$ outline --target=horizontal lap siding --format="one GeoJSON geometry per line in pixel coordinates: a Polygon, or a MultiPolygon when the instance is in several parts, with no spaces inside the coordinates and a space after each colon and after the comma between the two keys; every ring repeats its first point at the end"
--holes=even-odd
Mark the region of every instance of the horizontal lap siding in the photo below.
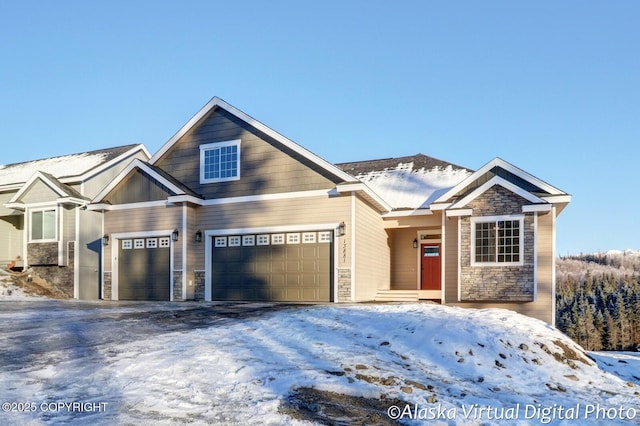
{"type": "Polygon", "coordinates": [[[207,116],[187,134],[163,157],[155,165],[161,167],[177,179],[208,199],[303,191],[321,189],[331,189],[337,182],[331,180],[327,173],[301,156],[244,123],[224,110],[218,109],[207,116]],[[200,184],[200,146],[205,144],[240,139],[240,180],[207,184],[200,184]]]}
{"type": "Polygon", "coordinates": [[[368,204],[360,199],[357,199],[356,208],[356,220],[355,229],[356,241],[355,254],[356,258],[354,267],[355,267],[356,292],[355,301],[365,301],[374,299],[378,290],[389,290],[390,280],[390,250],[387,233],[384,228],[383,220],[378,212],[368,204]]]}
{"type": "MultiPolygon", "coordinates": [[[[152,232],[162,230],[171,230],[175,229],[182,230],[182,213],[183,211],[181,206],[172,206],[168,207],[154,207],[122,210],[107,212],[104,216],[104,223],[105,229],[109,234],[128,233],[137,233],[143,236],[145,232],[152,232]]],[[[174,244],[174,258],[176,262],[175,269],[181,269],[182,247],[181,240],[174,244]]],[[[111,256],[104,256],[104,267],[105,271],[112,271],[111,256]]],[[[180,235],[180,238],[191,238],[191,236],[180,235]]],[[[116,244],[116,241],[110,241],[109,245],[116,244]]],[[[106,249],[110,252],[110,248],[106,249]]]]}
{"type": "Polygon", "coordinates": [[[459,221],[458,217],[445,218],[445,229],[444,240],[445,264],[444,268],[445,278],[445,303],[450,304],[458,301],[458,286],[459,264],[459,249],[458,245],[459,237],[458,233],[459,221]]]}
{"type": "MultiPolygon", "coordinates": [[[[331,223],[336,224],[343,221],[348,222],[350,217],[350,204],[349,197],[330,198],[326,197],[312,197],[284,200],[261,201],[202,207],[197,210],[199,229],[205,231],[209,230],[259,228],[331,223]]],[[[193,252],[195,269],[205,269],[204,249],[193,252]]]]}
{"type": "Polygon", "coordinates": [[[403,229],[393,230],[391,234],[391,241],[392,247],[391,254],[392,258],[391,273],[391,284],[393,290],[417,290],[417,273],[418,261],[416,251],[413,247],[413,241],[417,236],[417,228],[403,229]]]}

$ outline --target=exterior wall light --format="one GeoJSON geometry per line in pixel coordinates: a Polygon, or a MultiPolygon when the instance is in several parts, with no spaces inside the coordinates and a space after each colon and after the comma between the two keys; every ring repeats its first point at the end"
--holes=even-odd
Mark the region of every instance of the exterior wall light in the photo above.
{"type": "Polygon", "coordinates": [[[202,242],[203,234],[201,230],[196,231],[196,232],[194,237],[196,242],[202,242]]]}
{"type": "Polygon", "coordinates": [[[102,240],[102,244],[103,246],[107,246],[109,243],[109,237],[106,233],[104,236],[103,234],[102,240]]]}
{"type": "Polygon", "coordinates": [[[344,236],[346,233],[346,225],[344,221],[340,223],[338,227],[338,235],[340,236],[344,236]]]}
{"type": "Polygon", "coordinates": [[[176,242],[177,240],[178,242],[179,233],[178,229],[175,229],[172,233],[171,235],[172,241],[176,242]]]}
{"type": "Polygon", "coordinates": [[[417,238],[414,238],[413,243],[413,248],[416,249],[418,248],[418,243],[417,238]]]}

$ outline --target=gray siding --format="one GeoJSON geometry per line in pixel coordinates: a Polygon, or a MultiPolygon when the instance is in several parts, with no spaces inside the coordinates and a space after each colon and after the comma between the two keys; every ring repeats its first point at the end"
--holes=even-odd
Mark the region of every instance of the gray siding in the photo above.
{"type": "Polygon", "coordinates": [[[260,194],[280,193],[333,188],[336,182],[320,168],[222,109],[217,109],[209,114],[167,152],[155,165],[163,169],[197,193],[201,194],[206,198],[218,198],[244,196],[260,194]],[[240,180],[236,181],[205,184],[200,184],[200,145],[237,139],[241,140],[240,180]]]}
{"type": "Polygon", "coordinates": [[[99,278],[100,264],[100,258],[103,247],[101,243],[102,222],[101,217],[101,213],[81,210],[79,213],[80,224],[79,229],[80,234],[78,238],[81,243],[77,248],[76,280],[78,286],[79,298],[83,300],[97,300],[100,296],[99,278]]]}
{"type": "Polygon", "coordinates": [[[139,170],[135,170],[127,177],[112,191],[108,195],[104,200],[114,205],[141,202],[166,200],[168,196],[175,195],[156,180],[139,170]]]}
{"type": "Polygon", "coordinates": [[[109,184],[113,181],[120,172],[132,161],[137,158],[145,161],[149,159],[144,152],[136,151],[134,155],[129,156],[114,164],[110,167],[102,171],[98,174],[89,178],[82,186],[82,194],[92,199],[109,184]]]}

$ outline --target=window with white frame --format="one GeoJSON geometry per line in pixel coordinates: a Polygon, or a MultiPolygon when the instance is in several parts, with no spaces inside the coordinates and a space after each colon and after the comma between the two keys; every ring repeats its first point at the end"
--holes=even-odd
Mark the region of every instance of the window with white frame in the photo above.
{"type": "Polygon", "coordinates": [[[234,140],[232,141],[220,142],[202,145],[200,147],[200,179],[201,183],[210,183],[236,180],[240,179],[240,140],[234,140]]]}
{"type": "Polygon", "coordinates": [[[55,240],[57,235],[56,230],[56,209],[49,209],[47,210],[31,211],[31,232],[30,236],[32,241],[55,240]]]}
{"type": "Polygon", "coordinates": [[[519,265],[523,264],[523,216],[514,217],[510,216],[504,217],[483,218],[485,217],[472,218],[472,264],[481,265],[504,265],[508,264],[519,265]]]}

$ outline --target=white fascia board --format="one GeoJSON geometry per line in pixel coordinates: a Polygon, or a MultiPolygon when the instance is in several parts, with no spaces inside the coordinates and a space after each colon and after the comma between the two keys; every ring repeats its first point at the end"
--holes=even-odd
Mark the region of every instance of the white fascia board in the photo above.
{"type": "Polygon", "coordinates": [[[8,209],[20,210],[24,210],[26,207],[27,206],[23,203],[19,202],[11,202],[3,204],[4,207],[8,209]]]}
{"type": "MultiPolygon", "coordinates": [[[[223,198],[202,200],[198,199],[194,203],[203,206],[210,206],[230,204],[269,201],[295,199],[302,198],[325,197],[335,196],[337,192],[333,190],[316,190],[292,192],[268,194],[223,198]]],[[[174,201],[178,197],[169,197],[169,201],[174,201]]]]}
{"type": "Polygon", "coordinates": [[[572,198],[572,196],[567,194],[563,195],[561,195],[551,196],[541,197],[543,200],[549,203],[555,204],[570,203],[572,198]]]}
{"type": "Polygon", "coordinates": [[[61,204],[75,204],[81,206],[86,204],[90,201],[87,200],[74,197],[61,197],[63,198],[58,198],[56,201],[61,204]]]}
{"type": "Polygon", "coordinates": [[[204,200],[200,198],[190,195],[178,195],[174,196],[171,196],[167,198],[167,202],[173,204],[177,204],[186,203],[198,205],[202,206],[204,200]]]}
{"type": "Polygon", "coordinates": [[[397,210],[391,211],[382,215],[383,218],[393,218],[404,217],[423,216],[427,216],[435,214],[429,209],[415,209],[413,210],[397,210]]]}
{"type": "Polygon", "coordinates": [[[103,203],[98,203],[94,204],[91,204],[87,205],[87,210],[90,211],[107,211],[112,209],[113,205],[104,203],[103,203]]]}
{"type": "Polygon", "coordinates": [[[430,210],[433,211],[438,211],[445,210],[451,206],[453,204],[451,203],[440,203],[434,204],[432,203],[429,207],[430,210]]]}
{"type": "Polygon", "coordinates": [[[157,201],[150,201],[144,202],[113,205],[105,203],[101,203],[91,204],[87,206],[87,209],[91,211],[113,211],[128,210],[145,208],[149,208],[166,207],[170,204],[165,200],[159,200],[157,201]]]}
{"type": "Polygon", "coordinates": [[[190,130],[206,115],[215,108],[219,107],[227,111],[248,124],[264,133],[306,158],[323,168],[334,175],[345,181],[352,181],[353,177],[347,173],[308,150],[238,109],[218,97],[214,97],[202,108],[175,134],[162,146],[160,150],[153,155],[149,161],[153,165],[157,161],[183,136],[190,130]]]}
{"type": "Polygon", "coordinates": [[[543,204],[545,201],[516,185],[498,176],[494,176],[494,177],[479,187],[463,198],[454,203],[450,207],[450,209],[462,208],[468,205],[472,201],[484,193],[493,186],[499,185],[533,203],[538,203],[543,204]]]}
{"type": "Polygon", "coordinates": [[[357,183],[352,183],[340,184],[336,186],[336,189],[339,194],[347,193],[356,192],[360,193],[371,202],[380,210],[385,212],[389,212],[394,209],[383,199],[364,183],[359,182],[357,183]]]}
{"type": "Polygon", "coordinates": [[[523,213],[540,212],[550,212],[552,209],[553,205],[548,203],[543,204],[527,205],[522,206],[522,209],[523,213]]]}

